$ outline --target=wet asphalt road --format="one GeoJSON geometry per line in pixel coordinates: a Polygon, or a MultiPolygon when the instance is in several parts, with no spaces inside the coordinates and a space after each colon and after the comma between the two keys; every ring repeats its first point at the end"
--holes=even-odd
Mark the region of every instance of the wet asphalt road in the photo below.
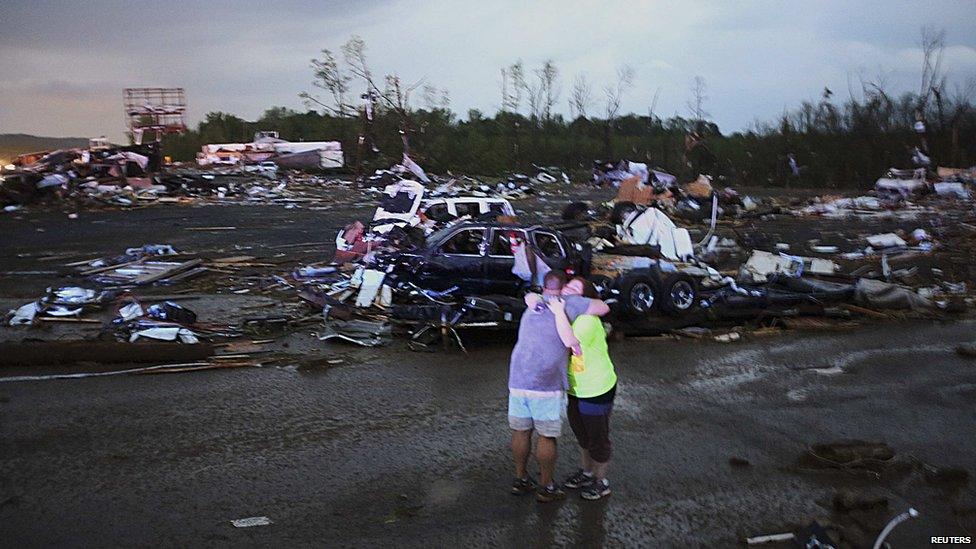
{"type": "MultiPolygon", "coordinates": [[[[585,502],[575,497],[547,506],[505,493],[510,474],[505,409],[508,342],[475,344],[471,356],[408,353],[399,347],[351,352],[348,347],[320,349],[354,359],[333,367],[248,369],[165,375],[0,384],[2,495],[0,502],[0,536],[7,546],[279,546],[476,545],[732,545],[743,535],[776,532],[829,514],[825,506],[836,489],[854,485],[889,496],[892,513],[915,505],[923,517],[896,530],[895,547],[919,547],[933,535],[968,535],[974,523],[972,486],[951,494],[912,475],[892,481],[862,481],[842,473],[808,474],[790,470],[797,456],[810,444],[844,438],[886,441],[900,455],[910,455],[930,464],[975,470],[976,364],[953,355],[953,344],[973,338],[973,321],[942,325],[903,324],[861,329],[851,333],[768,338],[733,344],[627,340],[611,348],[621,379],[613,426],[616,453],[611,476],[615,493],[605,502],[585,502]],[[270,516],[271,526],[235,530],[228,520],[253,516],[270,516]],[[727,462],[732,455],[750,460],[751,468],[733,468],[727,462]]],[[[561,444],[560,473],[572,472],[574,448],[568,436],[561,444]]]]}
{"type": "MultiPolygon", "coordinates": [[[[886,441],[900,456],[976,473],[976,363],[955,356],[953,346],[976,338],[976,322],[921,322],[868,326],[845,332],[793,333],[733,343],[629,339],[610,346],[621,379],[612,427],[616,453],[611,475],[614,494],[605,502],[584,502],[575,497],[551,506],[508,495],[510,464],[505,406],[510,334],[467,335],[470,355],[409,353],[400,341],[379,350],[326,345],[302,333],[290,337],[295,365],[179,374],[0,384],[0,538],[5,546],[442,546],[463,543],[475,546],[734,546],[742,536],[786,531],[815,519],[844,521],[830,513],[830,499],[839,489],[875,492],[889,498],[889,515],[915,505],[923,517],[898,528],[890,539],[896,547],[928,546],[929,536],[973,535],[976,530],[976,495],[971,484],[955,489],[931,485],[917,472],[877,481],[845,473],[797,472],[796,458],[811,444],[849,438],[886,441]],[[271,526],[235,530],[230,519],[268,515],[271,526]],[[340,357],[341,365],[308,364],[317,358],[340,357]],[[730,467],[732,456],[748,459],[750,467],[730,467]]],[[[212,256],[269,253],[267,247],[297,242],[323,242],[322,247],[284,250],[298,262],[327,259],[335,229],[368,211],[362,208],[335,213],[297,209],[228,206],[153,208],[131,212],[83,212],[77,221],[55,212],[0,218],[0,259],[4,270],[40,270],[69,260],[40,262],[38,254],[59,253],[96,257],[147,243],[163,242],[212,256]],[[187,227],[232,226],[236,231],[190,231],[187,227]]],[[[59,275],[0,276],[0,295],[16,303],[66,279],[59,275]]],[[[576,451],[567,427],[561,447],[559,474],[572,473],[576,451]]],[[[65,369],[11,368],[0,376],[69,371],[65,369]]],[[[3,338],[33,336],[6,330],[3,338]]]]}

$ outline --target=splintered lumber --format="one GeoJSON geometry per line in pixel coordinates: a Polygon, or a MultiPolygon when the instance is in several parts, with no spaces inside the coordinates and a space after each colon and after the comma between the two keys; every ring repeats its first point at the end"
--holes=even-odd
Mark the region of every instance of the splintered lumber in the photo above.
{"type": "Polygon", "coordinates": [[[67,317],[52,317],[42,316],[38,319],[45,322],[82,323],[102,324],[102,320],[81,318],[67,317]]]}
{"type": "Polygon", "coordinates": [[[134,265],[144,262],[146,258],[143,258],[127,262],[99,267],[86,270],[80,272],[81,275],[86,276],[100,273],[134,265]]]}
{"type": "Polygon", "coordinates": [[[211,263],[216,264],[228,264],[235,263],[248,262],[257,258],[254,256],[243,255],[239,256],[234,256],[230,257],[218,258],[211,260],[211,263]]]}
{"type": "Polygon", "coordinates": [[[257,366],[259,363],[249,362],[228,362],[224,363],[204,363],[188,365],[183,367],[179,367],[163,368],[138,372],[140,374],[153,374],[176,373],[199,371],[205,370],[250,367],[257,366]]]}
{"type": "Polygon", "coordinates": [[[138,285],[144,285],[153,283],[157,281],[165,279],[182,272],[202,265],[203,259],[196,259],[190,261],[184,262],[159,272],[145,274],[136,278],[134,282],[138,285]]]}
{"type": "Polygon", "coordinates": [[[170,277],[167,280],[168,283],[177,283],[182,281],[202,274],[211,270],[206,267],[198,267],[185,271],[170,277]]]}
{"type": "MultiPolygon", "coordinates": [[[[87,265],[101,258],[93,258],[91,259],[87,259],[64,264],[65,267],[78,267],[87,265]]],[[[60,256],[50,256],[48,257],[39,258],[38,261],[49,261],[53,260],[60,259],[60,256]]]]}
{"type": "Polygon", "coordinates": [[[842,304],[841,308],[845,309],[853,313],[859,314],[877,319],[888,319],[892,318],[892,315],[878,311],[850,304],[842,304]]]}

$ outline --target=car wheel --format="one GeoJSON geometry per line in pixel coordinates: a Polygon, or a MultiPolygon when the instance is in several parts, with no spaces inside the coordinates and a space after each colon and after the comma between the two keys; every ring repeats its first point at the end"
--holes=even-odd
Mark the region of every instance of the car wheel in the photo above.
{"type": "Polygon", "coordinates": [[[658,290],[656,285],[650,277],[642,276],[634,276],[626,279],[620,284],[620,298],[621,312],[629,316],[636,317],[645,317],[651,313],[658,298],[658,290]]]}
{"type": "Polygon", "coordinates": [[[696,283],[694,279],[686,275],[679,275],[668,279],[664,285],[665,290],[662,294],[661,305],[662,310],[667,313],[677,315],[686,313],[693,308],[698,296],[698,292],[696,283]]]}

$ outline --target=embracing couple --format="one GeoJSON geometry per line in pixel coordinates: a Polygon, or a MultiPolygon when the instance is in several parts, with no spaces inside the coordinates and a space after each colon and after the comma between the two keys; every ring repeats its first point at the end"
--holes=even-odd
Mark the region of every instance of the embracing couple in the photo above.
{"type": "Polygon", "coordinates": [[[521,319],[517,341],[511,357],[509,384],[509,424],[511,429],[515,476],[510,492],[519,495],[535,492],[538,501],[547,502],[565,498],[564,488],[579,489],[583,499],[596,500],[611,494],[606,476],[610,458],[609,420],[616,389],[616,375],[607,351],[606,335],[600,317],[610,312],[608,306],[600,300],[591,282],[579,277],[568,279],[563,272],[551,271],[543,279],[543,295],[527,294],[526,299],[527,308],[521,319]],[[581,468],[558,486],[554,480],[558,438],[562,429],[562,411],[564,407],[572,430],[581,448],[581,468]],[[538,434],[536,453],[540,471],[538,484],[528,473],[527,464],[532,448],[532,431],[538,434]]]}

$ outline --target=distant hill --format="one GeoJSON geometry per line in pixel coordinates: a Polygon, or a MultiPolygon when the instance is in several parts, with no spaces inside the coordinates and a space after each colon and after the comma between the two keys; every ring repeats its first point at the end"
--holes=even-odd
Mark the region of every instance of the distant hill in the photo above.
{"type": "Polygon", "coordinates": [[[8,162],[14,157],[21,154],[47,150],[82,147],[88,147],[88,138],[70,137],[46,137],[23,134],[0,134],[0,159],[8,162]]]}

